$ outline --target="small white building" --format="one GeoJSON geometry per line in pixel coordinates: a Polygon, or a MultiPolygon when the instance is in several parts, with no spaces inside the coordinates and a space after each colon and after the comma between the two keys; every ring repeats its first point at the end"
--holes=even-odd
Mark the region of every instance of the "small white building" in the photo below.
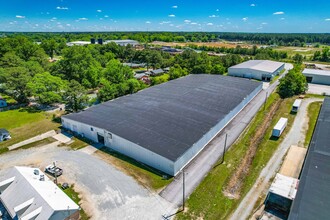
{"type": "Polygon", "coordinates": [[[290,111],[294,112],[298,112],[300,106],[302,102],[302,100],[300,99],[296,99],[294,103],[293,102],[292,110],[290,111]]]}
{"type": "Polygon", "coordinates": [[[283,118],[282,116],[273,129],[272,134],[272,136],[276,137],[280,137],[280,136],[286,127],[287,125],[288,120],[287,118],[283,118]]]}
{"type": "Polygon", "coordinates": [[[11,218],[15,219],[30,220],[30,219],[37,220],[43,220],[47,219],[54,220],[62,220],[66,219],[79,220],[79,206],[72,200],[38,168],[22,167],[16,166],[9,170],[5,177],[0,179],[0,203],[5,207],[11,218]]]}
{"type": "Polygon", "coordinates": [[[89,41],[73,41],[75,42],[70,42],[65,45],[69,46],[82,46],[91,44],[91,42],[89,41]]]}
{"type": "Polygon", "coordinates": [[[265,209],[266,214],[264,215],[262,219],[287,219],[288,215],[289,215],[292,203],[296,196],[299,180],[295,178],[285,176],[277,173],[273,182],[269,190],[267,197],[265,201],[265,209]],[[273,218],[266,218],[269,212],[273,218]]]}
{"type": "Polygon", "coordinates": [[[321,84],[326,85],[330,85],[330,71],[328,70],[309,69],[303,69],[305,70],[301,73],[306,76],[306,79],[308,83],[321,84]]]}
{"type": "Polygon", "coordinates": [[[251,60],[247,61],[231,67],[228,70],[228,75],[232,76],[239,77],[254,79],[260,80],[269,81],[275,76],[279,74],[284,68],[285,64],[284,63],[266,60],[251,60]]]}

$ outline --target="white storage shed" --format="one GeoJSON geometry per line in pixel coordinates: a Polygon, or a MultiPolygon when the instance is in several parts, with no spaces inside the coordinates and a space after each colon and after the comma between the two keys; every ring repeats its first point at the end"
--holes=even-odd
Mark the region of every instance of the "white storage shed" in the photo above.
{"type": "Polygon", "coordinates": [[[282,118],[284,117],[280,118],[280,119],[273,129],[272,136],[276,137],[280,137],[280,136],[286,127],[287,125],[288,119],[286,118],[282,118]]]}

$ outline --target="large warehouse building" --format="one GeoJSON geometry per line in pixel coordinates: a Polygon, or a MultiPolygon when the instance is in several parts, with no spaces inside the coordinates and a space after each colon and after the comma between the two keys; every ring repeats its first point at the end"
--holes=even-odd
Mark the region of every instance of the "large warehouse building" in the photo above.
{"type": "Polygon", "coordinates": [[[288,220],[300,220],[323,219],[329,219],[330,213],[330,141],[330,137],[329,133],[330,129],[330,98],[326,98],[322,106],[314,132],[305,160],[301,174],[297,194],[293,202],[288,220]]]}
{"type": "Polygon", "coordinates": [[[260,80],[269,81],[275,76],[279,74],[284,68],[285,64],[284,63],[266,60],[250,60],[234,66],[233,66],[228,69],[228,75],[232,76],[239,77],[254,79],[260,80]]]}
{"type": "Polygon", "coordinates": [[[174,176],[191,160],[195,157],[214,136],[262,90],[262,83],[245,79],[224,76],[200,74],[201,75],[190,75],[155,86],[146,89],[134,94],[125,96],[97,105],[79,113],[70,114],[62,117],[62,126],[95,142],[105,143],[104,145],[157,169],[174,176]]]}
{"type": "Polygon", "coordinates": [[[306,76],[306,79],[308,83],[322,84],[326,85],[330,85],[330,71],[328,70],[309,69],[304,69],[303,74],[304,75],[306,76]]]}

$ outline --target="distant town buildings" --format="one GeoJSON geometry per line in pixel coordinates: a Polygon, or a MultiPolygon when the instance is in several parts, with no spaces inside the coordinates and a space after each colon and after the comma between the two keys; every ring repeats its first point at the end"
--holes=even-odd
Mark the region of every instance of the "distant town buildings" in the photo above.
{"type": "Polygon", "coordinates": [[[107,44],[113,42],[120,46],[125,46],[130,45],[134,47],[136,47],[140,45],[141,44],[137,41],[133,40],[126,39],[128,40],[105,40],[105,41],[101,38],[97,39],[97,40],[93,38],[89,41],[77,41],[69,42],[68,41],[67,46],[82,46],[92,44],[101,44],[99,45],[107,44]]]}

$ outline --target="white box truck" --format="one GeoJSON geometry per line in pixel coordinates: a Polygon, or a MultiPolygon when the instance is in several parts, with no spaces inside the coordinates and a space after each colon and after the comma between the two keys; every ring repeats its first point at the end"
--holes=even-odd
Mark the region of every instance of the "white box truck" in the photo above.
{"type": "Polygon", "coordinates": [[[280,137],[280,136],[284,130],[287,125],[288,118],[287,120],[287,118],[283,118],[282,116],[273,129],[272,134],[272,136],[276,137],[280,137]]]}
{"type": "Polygon", "coordinates": [[[293,102],[292,110],[290,111],[294,112],[298,112],[300,106],[302,101],[301,99],[296,99],[294,103],[293,102]]]}

